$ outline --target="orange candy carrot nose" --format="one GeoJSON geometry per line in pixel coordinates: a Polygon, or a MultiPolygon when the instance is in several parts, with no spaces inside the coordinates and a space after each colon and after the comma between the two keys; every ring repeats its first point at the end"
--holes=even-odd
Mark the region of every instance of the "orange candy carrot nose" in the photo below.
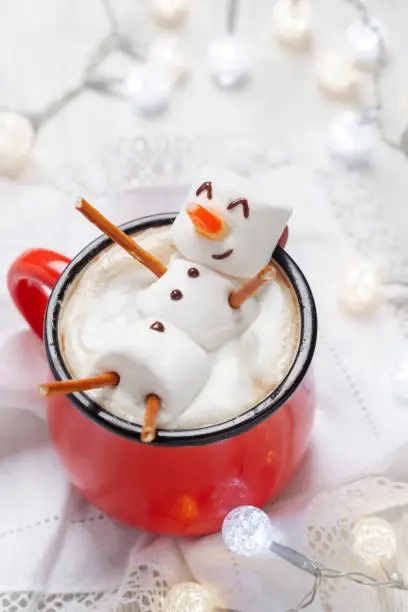
{"type": "Polygon", "coordinates": [[[223,238],[228,234],[229,228],[228,224],[214,212],[198,204],[194,204],[185,209],[192,222],[196,231],[201,235],[210,240],[219,240],[223,238]]]}

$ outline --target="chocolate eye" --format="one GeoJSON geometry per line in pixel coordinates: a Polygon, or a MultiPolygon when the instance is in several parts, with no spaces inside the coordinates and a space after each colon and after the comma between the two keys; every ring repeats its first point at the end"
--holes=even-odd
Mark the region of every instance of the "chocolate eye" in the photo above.
{"type": "Polygon", "coordinates": [[[188,269],[187,273],[189,277],[193,278],[197,278],[199,275],[200,274],[198,269],[194,267],[192,267],[188,269]]]}
{"type": "Polygon", "coordinates": [[[243,209],[244,218],[248,218],[249,217],[250,211],[247,199],[243,198],[241,198],[229,203],[227,207],[227,210],[231,210],[240,205],[244,208],[243,209]]]}
{"type": "Polygon", "coordinates": [[[207,195],[207,197],[210,201],[212,198],[212,184],[210,181],[206,182],[205,182],[197,189],[196,194],[197,198],[200,195],[205,191],[207,195]]]}
{"type": "Polygon", "coordinates": [[[150,327],[150,329],[160,332],[164,332],[165,331],[165,327],[162,322],[158,321],[155,321],[150,327]]]}
{"type": "Polygon", "coordinates": [[[173,300],[177,301],[181,299],[182,299],[183,295],[180,289],[175,289],[171,291],[170,298],[173,300]]]}

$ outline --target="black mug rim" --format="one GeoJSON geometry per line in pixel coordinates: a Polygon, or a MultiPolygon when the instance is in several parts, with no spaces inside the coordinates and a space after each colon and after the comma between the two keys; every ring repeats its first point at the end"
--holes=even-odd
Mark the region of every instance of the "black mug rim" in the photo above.
{"type": "MultiPolygon", "coordinates": [[[[245,412],[224,422],[195,429],[181,430],[157,430],[156,439],[149,445],[170,447],[187,446],[197,446],[225,440],[253,428],[279,409],[286,402],[299,386],[309,368],[315,350],[317,334],[317,316],[315,302],[309,285],[301,270],[287,252],[278,246],[274,251],[272,257],[281,267],[290,281],[299,303],[300,321],[300,336],[297,354],[289,371],[281,383],[267,397],[245,412]]],[[[68,380],[72,378],[65,362],[59,342],[58,325],[63,300],[73,282],[88,263],[107,247],[113,244],[112,240],[105,235],[101,235],[90,243],[76,255],[64,270],[54,287],[48,301],[44,324],[44,345],[50,368],[55,380],[68,380]]],[[[141,426],[123,419],[105,410],[83,392],[78,392],[67,396],[74,405],[85,415],[99,425],[116,434],[140,443],[141,426]]],[[[125,233],[132,234],[153,227],[172,224],[177,213],[162,213],[143,217],[126,223],[120,226],[125,233]]]]}

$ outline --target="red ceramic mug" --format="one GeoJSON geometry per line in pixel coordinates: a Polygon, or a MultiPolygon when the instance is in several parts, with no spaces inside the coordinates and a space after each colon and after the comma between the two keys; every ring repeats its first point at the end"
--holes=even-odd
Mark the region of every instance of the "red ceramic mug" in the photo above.
{"type": "MultiPolygon", "coordinates": [[[[298,467],[304,455],[309,441],[315,409],[314,381],[310,366],[315,347],[317,328],[315,305],[311,291],[300,269],[284,250],[277,246],[272,256],[283,269],[292,285],[300,305],[301,333],[298,351],[293,366],[284,380],[267,398],[246,412],[226,422],[193,430],[174,431],[159,430],[155,441],[149,445],[140,442],[141,427],[126,421],[104,410],[83,393],[48,398],[47,415],[52,441],[73,485],[106,514],[138,528],[160,534],[181,535],[197,535],[218,531],[227,512],[237,506],[249,504],[262,507],[285,487],[298,467]]],[[[37,334],[43,338],[52,376],[57,380],[69,379],[70,375],[61,350],[58,328],[61,305],[67,292],[86,265],[112,242],[102,235],[86,247],[71,261],[59,254],[44,250],[27,251],[10,268],[8,279],[9,290],[17,307],[37,334]],[[52,290],[49,300],[45,287],[52,290]]],[[[175,214],[160,214],[127,223],[121,228],[128,234],[173,222],[175,214]]]]}

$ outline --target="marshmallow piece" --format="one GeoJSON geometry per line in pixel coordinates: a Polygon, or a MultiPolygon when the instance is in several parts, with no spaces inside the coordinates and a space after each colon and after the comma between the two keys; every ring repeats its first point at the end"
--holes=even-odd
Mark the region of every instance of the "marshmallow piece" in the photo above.
{"type": "Polygon", "coordinates": [[[189,405],[207,381],[210,371],[209,358],[205,351],[194,342],[183,332],[164,320],[148,319],[137,321],[124,337],[115,342],[111,340],[99,350],[92,365],[92,374],[110,371],[118,372],[121,381],[118,386],[110,390],[112,402],[122,403],[127,407],[130,403],[135,405],[135,412],[144,411],[145,400],[148,394],[155,394],[161,399],[160,420],[161,425],[171,424],[189,405]]]}
{"type": "Polygon", "coordinates": [[[234,284],[227,278],[203,266],[176,257],[172,259],[167,272],[147,288],[139,293],[136,302],[136,307],[143,317],[151,316],[162,317],[184,331],[196,342],[207,350],[213,350],[244,330],[252,321],[258,308],[254,299],[247,300],[239,309],[233,309],[229,304],[228,299],[229,295],[235,288],[234,284]]]}
{"type": "Polygon", "coordinates": [[[291,208],[281,190],[276,188],[270,179],[265,186],[259,181],[253,183],[232,172],[220,169],[208,168],[203,170],[190,192],[172,227],[172,238],[176,247],[184,257],[202,264],[219,272],[236,277],[247,278],[254,276],[268,263],[291,214],[291,208]],[[198,204],[211,211],[226,223],[229,229],[216,239],[212,240],[198,231],[187,211],[198,204]]]}

